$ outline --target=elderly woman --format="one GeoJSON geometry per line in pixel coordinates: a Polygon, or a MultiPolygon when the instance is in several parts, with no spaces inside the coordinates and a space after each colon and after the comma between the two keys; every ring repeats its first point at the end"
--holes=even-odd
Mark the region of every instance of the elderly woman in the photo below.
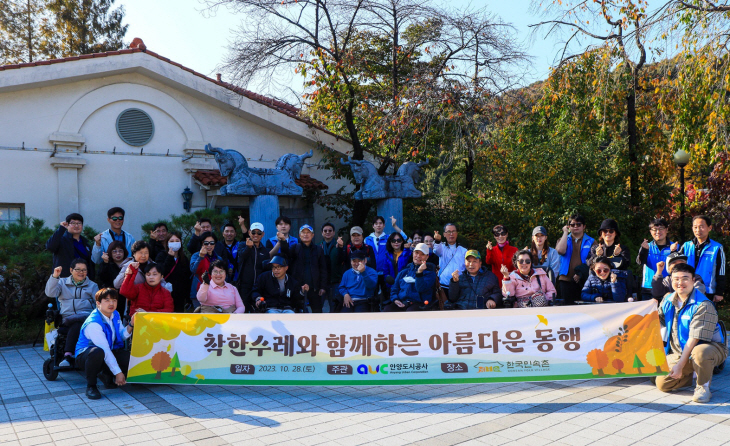
{"type": "MultiPolygon", "coordinates": [[[[121,268],[129,254],[123,242],[119,241],[113,241],[105,252],[101,256],[102,260],[97,273],[98,284],[100,285],[100,289],[103,288],[114,287],[114,282],[121,271],[121,268]]],[[[120,308],[124,306],[125,302],[123,299],[120,304],[120,308]]]]}
{"type": "Polygon", "coordinates": [[[591,266],[591,271],[588,278],[582,290],[581,297],[582,301],[599,303],[606,302],[625,302],[627,299],[627,290],[625,282],[619,279],[616,273],[612,271],[613,262],[609,258],[603,257],[597,257],[591,266]]]}
{"type": "Polygon", "coordinates": [[[88,265],[86,260],[77,257],[70,264],[70,276],[61,279],[62,266],[56,267],[46,283],[45,294],[51,298],[57,298],[60,314],[62,321],[59,331],[66,334],[66,339],[64,359],[58,365],[62,367],[67,367],[71,365],[69,361],[73,355],[82,325],[86,318],[96,307],[94,297],[99,288],[96,284],[88,278],[88,265]]]}
{"type": "Polygon", "coordinates": [[[193,307],[196,308],[200,306],[197,296],[197,292],[203,282],[202,277],[205,272],[207,272],[213,262],[221,258],[214,251],[217,241],[217,237],[211,232],[205,232],[200,235],[201,245],[200,251],[193,254],[190,263],[190,270],[193,274],[192,284],[190,292],[190,296],[192,301],[193,307]]]}
{"type": "Polygon", "coordinates": [[[186,256],[182,248],[182,235],[178,232],[171,232],[162,240],[162,250],[157,256],[155,260],[157,264],[161,266],[164,280],[172,285],[172,296],[174,304],[174,311],[182,313],[190,298],[190,261],[186,256]]]}
{"type": "Polygon", "coordinates": [[[120,291],[122,294],[126,295],[130,303],[130,318],[139,310],[143,310],[147,312],[161,312],[168,313],[173,312],[174,308],[172,297],[170,292],[162,286],[162,281],[163,277],[157,264],[151,262],[147,264],[140,271],[140,264],[137,262],[131,262],[125,272],[125,278],[120,291]],[[138,271],[143,272],[143,283],[135,283],[136,276],[139,276],[138,271]]]}
{"type": "Polygon", "coordinates": [[[203,282],[197,292],[197,298],[200,303],[199,312],[204,313],[245,313],[245,307],[237,288],[226,281],[228,263],[223,260],[216,260],[211,263],[207,272],[203,274],[202,278],[203,282]]]}
{"type": "Polygon", "coordinates": [[[546,272],[542,269],[538,268],[533,268],[533,257],[531,252],[526,249],[515,252],[512,262],[515,269],[510,273],[508,267],[503,265],[501,269],[502,279],[502,293],[506,301],[511,297],[515,297],[515,302],[513,306],[516,308],[543,306],[547,306],[553,300],[556,295],[556,291],[546,272]]]}

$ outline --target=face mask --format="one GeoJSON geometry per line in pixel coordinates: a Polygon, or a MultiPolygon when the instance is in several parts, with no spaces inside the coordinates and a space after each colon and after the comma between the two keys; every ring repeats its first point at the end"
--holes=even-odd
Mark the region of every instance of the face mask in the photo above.
{"type": "Polygon", "coordinates": [[[168,245],[169,248],[176,252],[177,251],[181,248],[181,242],[169,242],[168,245]]]}

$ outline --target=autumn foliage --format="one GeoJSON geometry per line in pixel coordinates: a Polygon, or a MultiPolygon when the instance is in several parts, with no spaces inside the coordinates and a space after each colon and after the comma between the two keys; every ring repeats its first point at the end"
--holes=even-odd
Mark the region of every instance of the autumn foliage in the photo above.
{"type": "Polygon", "coordinates": [[[151,365],[153,369],[157,372],[155,379],[161,379],[161,372],[165,370],[170,366],[171,362],[170,356],[165,352],[161,351],[154,355],[151,359],[151,365]]]}

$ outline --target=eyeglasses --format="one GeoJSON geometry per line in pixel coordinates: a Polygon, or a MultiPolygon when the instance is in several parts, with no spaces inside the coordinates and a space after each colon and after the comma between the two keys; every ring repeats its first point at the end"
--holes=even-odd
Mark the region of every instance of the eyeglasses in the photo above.
{"type": "Polygon", "coordinates": [[[217,243],[213,241],[206,241],[202,243],[204,244],[202,245],[207,246],[213,246],[217,243]]]}
{"type": "Polygon", "coordinates": [[[595,271],[597,273],[606,273],[610,272],[610,269],[606,268],[596,268],[595,271]]]}
{"type": "Polygon", "coordinates": [[[600,232],[604,233],[609,234],[614,234],[616,231],[613,229],[605,229],[600,232]]]}
{"type": "Polygon", "coordinates": [[[663,226],[658,226],[650,228],[650,232],[658,232],[667,230],[667,228],[663,226]]]}
{"type": "Polygon", "coordinates": [[[325,233],[328,233],[335,232],[331,229],[323,229],[324,234],[325,233]]]}
{"type": "Polygon", "coordinates": [[[264,232],[257,230],[253,230],[255,231],[251,231],[251,235],[262,235],[263,233],[264,232]]]}
{"type": "Polygon", "coordinates": [[[682,283],[689,282],[693,279],[692,278],[684,276],[679,276],[677,277],[672,277],[672,282],[677,283],[682,283]]]}
{"type": "Polygon", "coordinates": [[[531,264],[531,260],[527,259],[518,259],[517,262],[519,264],[531,264]]]}
{"type": "Polygon", "coordinates": [[[508,234],[508,233],[503,231],[503,232],[494,233],[495,238],[496,237],[500,237],[507,236],[508,234]]]}
{"type": "Polygon", "coordinates": [[[68,223],[70,227],[71,226],[83,226],[83,222],[73,221],[68,223]]]}
{"type": "Polygon", "coordinates": [[[572,227],[580,227],[584,225],[581,223],[570,223],[569,226],[572,227]]]}
{"type": "Polygon", "coordinates": [[[113,221],[123,221],[124,219],[124,217],[122,216],[120,217],[111,217],[109,218],[113,221]]]}
{"type": "Polygon", "coordinates": [[[454,230],[447,230],[449,231],[444,231],[444,234],[454,234],[458,232],[454,230]]]}
{"type": "Polygon", "coordinates": [[[221,270],[213,270],[211,274],[214,275],[225,275],[226,273],[225,271],[221,270]]]}
{"type": "Polygon", "coordinates": [[[120,249],[115,249],[111,251],[113,255],[114,254],[124,254],[124,250],[120,249]]]}
{"type": "Polygon", "coordinates": [[[89,271],[86,269],[80,269],[74,268],[73,271],[75,272],[82,273],[86,273],[89,271]]]}

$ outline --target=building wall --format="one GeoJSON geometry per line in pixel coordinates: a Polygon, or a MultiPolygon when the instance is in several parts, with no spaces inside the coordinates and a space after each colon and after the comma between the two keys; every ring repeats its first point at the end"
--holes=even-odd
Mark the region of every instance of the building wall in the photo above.
{"type": "MultiPolygon", "coordinates": [[[[64,201],[75,193],[72,172],[77,171],[78,209],[84,216],[86,224],[100,230],[107,228],[106,210],[113,206],[122,206],[128,212],[124,227],[136,237],[141,237],[141,224],[184,212],[180,193],[187,187],[194,191],[193,210],[205,207],[210,201],[184,168],[218,168],[214,161],[200,156],[184,161],[186,147],[190,149],[191,135],[198,134],[202,142],[209,142],[217,147],[237,150],[245,156],[262,161],[248,161],[251,167],[272,168],[279,157],[287,153],[301,154],[314,147],[310,141],[285,135],[239,116],[233,105],[227,110],[139,73],[131,73],[0,94],[0,147],[54,148],[48,137],[70,125],[80,127],[73,131],[84,136],[84,145],[77,150],[62,147],[53,157],[47,152],[0,150],[0,177],[4,186],[0,190],[0,203],[25,203],[25,215],[44,219],[49,226],[54,226],[64,218],[71,203],[64,201]],[[155,126],[154,138],[144,148],[144,156],[136,156],[141,148],[127,145],[117,134],[115,124],[117,116],[126,108],[139,108],[150,114],[155,126]],[[56,169],[51,164],[60,160],[70,163],[80,160],[86,163],[79,169],[56,169]],[[174,156],[149,156],[169,154],[174,156]]],[[[304,167],[303,172],[325,182],[335,191],[345,183],[326,180],[330,173],[311,167],[304,167]]],[[[219,198],[218,206],[233,206],[248,201],[241,198],[219,198]]],[[[329,218],[324,210],[316,205],[314,225],[319,226],[329,218]]],[[[310,165],[318,163],[322,154],[315,151],[314,157],[306,161],[310,165]]]]}

